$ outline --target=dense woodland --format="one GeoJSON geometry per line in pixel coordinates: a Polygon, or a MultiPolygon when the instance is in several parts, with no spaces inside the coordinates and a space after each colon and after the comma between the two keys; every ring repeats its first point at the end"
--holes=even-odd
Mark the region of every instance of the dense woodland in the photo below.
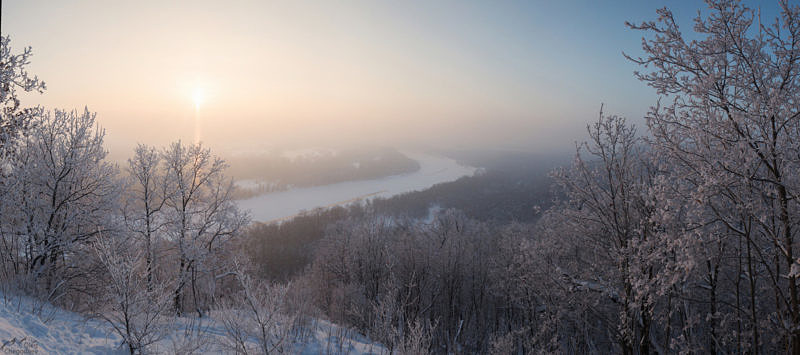
{"type": "Polygon", "coordinates": [[[480,171],[473,176],[463,177],[454,182],[438,184],[426,190],[404,194],[387,199],[376,199],[371,201],[371,207],[376,213],[417,218],[423,218],[429,215],[429,209],[433,206],[439,209],[458,209],[470,218],[493,223],[524,222],[533,222],[541,215],[540,211],[549,208],[557,191],[552,191],[552,180],[549,174],[555,167],[569,161],[568,157],[543,155],[509,151],[454,151],[441,153],[454,158],[466,165],[481,167],[480,171]]]}
{"type": "Polygon", "coordinates": [[[623,353],[800,353],[800,255],[800,6],[782,0],[780,17],[770,21],[738,1],[709,0],[687,40],[668,9],[658,10],[656,20],[627,25],[644,33],[642,57],[625,57],[641,67],[636,77],[662,95],[647,114],[647,126],[638,130],[621,117],[602,112],[587,128],[588,140],[579,145],[572,164],[550,170],[552,160],[517,170],[485,165],[484,173],[423,191],[354,207],[315,211],[277,225],[253,225],[235,205],[225,163],[203,147],[179,142],[163,148],[140,146],[121,168],[105,161],[104,132],[96,126],[94,114],[21,106],[17,93],[44,91],[45,84],[25,70],[32,51],[11,52],[9,37],[2,36],[0,81],[2,174],[0,178],[0,271],[4,293],[19,292],[109,322],[120,335],[131,353],[145,353],[163,334],[163,324],[174,317],[214,318],[226,325],[225,350],[235,353],[286,353],[288,342],[301,340],[302,325],[312,318],[324,318],[364,333],[394,353],[623,353]]]}
{"type": "Polygon", "coordinates": [[[532,223],[542,215],[541,211],[549,207],[554,198],[553,179],[548,175],[557,161],[566,162],[566,158],[542,157],[537,155],[511,152],[448,152],[449,155],[471,165],[482,167],[479,173],[450,182],[438,184],[428,189],[399,195],[389,198],[377,198],[358,204],[308,211],[290,220],[272,224],[256,223],[247,232],[248,252],[257,265],[262,276],[274,280],[285,280],[299,274],[310,264],[314,252],[330,227],[339,221],[365,219],[369,216],[380,216],[407,223],[431,222],[439,212],[446,210],[456,210],[465,217],[492,225],[503,225],[511,223],[532,223]]]}

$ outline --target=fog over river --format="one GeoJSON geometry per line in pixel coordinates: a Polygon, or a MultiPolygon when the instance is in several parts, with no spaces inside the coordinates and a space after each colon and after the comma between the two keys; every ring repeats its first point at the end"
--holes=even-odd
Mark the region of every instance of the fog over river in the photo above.
{"type": "Polygon", "coordinates": [[[253,221],[266,222],[278,221],[295,215],[305,210],[312,210],[319,207],[329,207],[346,204],[356,201],[378,197],[389,197],[408,192],[423,190],[439,183],[452,181],[464,176],[474,175],[477,168],[461,165],[454,160],[446,157],[424,154],[415,154],[403,153],[409,157],[419,162],[421,168],[416,172],[385,177],[380,179],[352,181],[313,187],[299,188],[265,194],[247,199],[237,201],[240,208],[250,211],[253,221]]]}

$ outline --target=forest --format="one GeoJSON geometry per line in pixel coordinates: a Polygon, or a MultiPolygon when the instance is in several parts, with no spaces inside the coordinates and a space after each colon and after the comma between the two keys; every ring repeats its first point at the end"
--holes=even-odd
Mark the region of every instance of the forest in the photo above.
{"type": "MultiPolygon", "coordinates": [[[[761,12],[736,0],[707,0],[708,10],[698,14],[691,29],[681,28],[668,8],[658,9],[655,20],[626,23],[631,31],[641,31],[643,56],[623,55],[640,69],[633,76],[659,93],[640,127],[601,108],[568,164],[551,155],[444,152],[483,169],[477,174],[421,191],[349,206],[315,210],[276,224],[254,223],[237,205],[228,163],[205,146],[178,141],[162,148],[140,144],[123,165],[109,162],[104,144],[105,133],[90,110],[69,111],[22,105],[21,94],[45,93],[46,83],[28,71],[33,49],[12,50],[10,36],[2,35],[0,57],[0,290],[4,296],[21,295],[107,324],[120,339],[120,348],[129,353],[292,353],[310,336],[309,325],[320,319],[359,333],[380,345],[378,353],[400,354],[657,353],[800,353],[800,27],[800,6],[782,0],[777,18],[761,18],[761,12]],[[179,320],[206,320],[219,325],[214,344],[197,345],[207,329],[187,328],[184,342],[167,349],[163,343],[179,320]]],[[[384,151],[405,172],[415,165],[395,151],[384,151]]],[[[378,164],[368,176],[384,174],[389,168],[378,164]]]]}

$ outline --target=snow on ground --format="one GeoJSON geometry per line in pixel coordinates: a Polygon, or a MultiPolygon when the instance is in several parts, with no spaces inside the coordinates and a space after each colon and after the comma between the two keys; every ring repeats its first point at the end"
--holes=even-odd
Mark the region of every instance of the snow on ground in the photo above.
{"type": "MultiPolygon", "coordinates": [[[[83,316],[48,305],[23,296],[10,296],[6,294],[0,294],[0,354],[127,354],[127,348],[121,346],[121,337],[114,333],[109,325],[102,321],[85,319],[83,316]]],[[[344,328],[323,320],[312,319],[303,333],[307,336],[293,344],[293,354],[388,354],[385,348],[350,329],[344,328]]],[[[219,346],[225,333],[222,325],[210,318],[199,319],[182,318],[172,323],[172,332],[150,349],[152,353],[162,354],[181,353],[188,349],[194,349],[194,353],[217,354],[227,352],[219,346]]]]}
{"type": "Polygon", "coordinates": [[[67,312],[25,297],[2,295],[0,299],[0,353],[9,354],[125,354],[127,350],[118,348],[121,338],[113,333],[111,329],[104,324],[97,321],[88,321],[78,314],[67,312]]]}
{"type": "Polygon", "coordinates": [[[350,329],[341,327],[327,321],[315,319],[310,326],[311,337],[314,341],[299,343],[295,345],[295,353],[304,355],[321,354],[388,354],[388,351],[382,345],[372,342],[362,335],[350,329]]]}
{"type": "Polygon", "coordinates": [[[269,222],[282,220],[296,215],[305,210],[312,210],[319,207],[329,207],[377,197],[389,197],[400,194],[414,191],[423,190],[439,183],[452,181],[464,176],[471,176],[476,172],[477,168],[460,165],[455,160],[444,157],[422,154],[404,154],[420,163],[420,169],[416,172],[391,176],[370,180],[351,181],[327,185],[293,189],[261,195],[247,199],[237,201],[239,207],[245,210],[249,210],[254,221],[269,222]]]}

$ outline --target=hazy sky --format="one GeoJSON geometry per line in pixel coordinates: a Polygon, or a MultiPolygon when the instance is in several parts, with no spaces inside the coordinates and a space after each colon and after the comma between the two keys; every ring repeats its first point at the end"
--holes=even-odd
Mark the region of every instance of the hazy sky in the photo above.
{"type": "Polygon", "coordinates": [[[61,1],[3,0],[1,33],[11,35],[15,53],[28,44],[35,49],[30,70],[46,81],[49,90],[43,95],[25,98],[27,104],[96,110],[101,124],[107,131],[107,144],[112,153],[125,155],[135,142],[162,144],[180,138],[192,140],[197,114],[202,122],[202,140],[213,146],[238,149],[271,145],[336,146],[347,144],[413,145],[448,148],[487,147],[506,149],[562,151],[573,149],[575,139],[583,139],[585,123],[596,118],[601,102],[608,112],[622,114],[637,122],[656,99],[656,94],[631,76],[636,66],[622,58],[621,51],[638,54],[642,33],[626,29],[624,21],[652,20],[658,7],[669,6],[686,27],[698,9],[705,8],[701,1],[524,1],[520,2],[424,1],[61,1]],[[197,108],[194,95],[202,96],[197,108]]]}

